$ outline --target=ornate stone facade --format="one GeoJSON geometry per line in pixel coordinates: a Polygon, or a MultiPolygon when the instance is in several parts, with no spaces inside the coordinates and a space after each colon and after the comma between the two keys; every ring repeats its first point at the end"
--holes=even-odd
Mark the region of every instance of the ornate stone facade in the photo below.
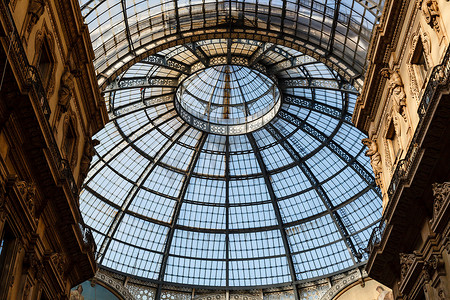
{"type": "Polygon", "coordinates": [[[381,187],[383,194],[383,216],[378,231],[373,234],[368,248],[371,252],[366,269],[371,277],[393,289],[395,299],[449,299],[450,267],[449,251],[450,213],[449,197],[450,191],[450,158],[448,151],[450,144],[450,124],[448,117],[450,113],[450,49],[445,30],[450,24],[450,2],[445,0],[392,1],[386,1],[383,18],[374,33],[368,56],[370,62],[360,100],[356,105],[353,120],[356,126],[368,134],[367,142],[376,139],[380,146],[377,150],[383,161],[379,169],[373,166],[375,176],[380,173],[381,187]]]}
{"type": "Polygon", "coordinates": [[[103,127],[107,120],[106,109],[102,103],[92,65],[84,63],[93,59],[89,36],[85,29],[77,1],[27,0],[0,1],[0,70],[5,71],[0,89],[0,299],[68,299],[71,287],[92,277],[96,270],[93,239],[89,230],[85,227],[79,210],[77,185],[81,185],[80,172],[85,170],[90,158],[86,162],[84,144],[92,145],[91,135],[103,127]],[[71,56],[69,52],[77,53],[71,56]]]}

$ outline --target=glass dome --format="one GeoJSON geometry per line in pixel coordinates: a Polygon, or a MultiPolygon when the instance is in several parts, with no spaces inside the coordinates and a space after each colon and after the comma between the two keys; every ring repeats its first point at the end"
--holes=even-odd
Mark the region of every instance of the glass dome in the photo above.
{"type": "Polygon", "coordinates": [[[372,229],[381,215],[381,202],[361,140],[365,136],[351,125],[351,115],[356,99],[357,91],[340,73],[309,55],[288,47],[244,38],[214,39],[205,38],[192,44],[175,45],[159,51],[130,66],[104,89],[111,122],[94,137],[100,141],[81,195],[80,204],[85,221],[93,230],[98,247],[98,262],[102,267],[158,284],[235,289],[295,284],[331,275],[363,264],[366,258],[364,251],[372,229]],[[249,118],[257,119],[272,111],[274,116],[257,128],[231,134],[203,128],[175,107],[183,106],[185,110],[202,121],[215,120],[215,124],[224,125],[230,120],[236,125],[245,125],[249,118]],[[216,111],[207,106],[217,105],[216,111]]]}
{"type": "Polygon", "coordinates": [[[250,132],[262,127],[273,119],[281,104],[279,91],[275,83],[268,77],[258,71],[244,66],[232,65],[227,64],[210,67],[202,70],[191,75],[179,85],[175,98],[175,105],[181,117],[190,124],[201,130],[217,134],[234,135],[250,132]]]}

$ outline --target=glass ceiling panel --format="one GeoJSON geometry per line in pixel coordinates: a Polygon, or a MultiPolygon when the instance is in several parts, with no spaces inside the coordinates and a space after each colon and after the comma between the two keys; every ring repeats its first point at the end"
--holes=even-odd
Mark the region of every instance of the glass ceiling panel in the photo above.
{"type": "Polygon", "coordinates": [[[225,286],[226,262],[224,261],[213,261],[209,260],[195,259],[173,256],[169,256],[166,271],[167,280],[171,282],[192,285],[225,286]]]}
{"type": "Polygon", "coordinates": [[[286,258],[285,256],[261,259],[259,259],[230,261],[230,286],[238,287],[242,287],[266,285],[273,285],[282,283],[290,280],[289,269],[286,258]]]}
{"type": "Polygon", "coordinates": [[[311,217],[326,211],[326,207],[321,203],[317,201],[317,194],[314,189],[304,192],[296,194],[291,197],[287,198],[283,198],[283,200],[279,200],[278,203],[283,220],[286,223],[294,222],[311,217]]]}
{"type": "MultiPolygon", "coordinates": [[[[269,6],[269,1],[242,1],[248,5],[237,5],[233,2],[207,0],[195,2],[170,0],[166,1],[122,1],[116,0],[90,1],[80,0],[81,11],[90,30],[95,56],[94,61],[97,71],[110,75],[133,58],[132,54],[141,54],[156,47],[160,42],[174,41],[178,38],[189,38],[207,31],[214,32],[221,27],[225,28],[232,24],[232,28],[245,27],[256,27],[262,32],[261,37],[281,33],[284,38],[296,41],[302,46],[324,56],[328,51],[336,61],[341,61],[337,65],[354,77],[358,74],[362,74],[366,64],[365,59],[372,29],[381,14],[383,0],[365,1],[317,1],[319,0],[289,2],[285,1],[271,1],[269,6]]],[[[205,53],[210,56],[226,52],[227,47],[222,44],[216,44],[205,47],[205,53]]],[[[239,54],[247,55],[254,50],[254,46],[242,47],[239,54]]]]}
{"type": "MultiPolygon", "coordinates": [[[[228,289],[266,285],[283,285],[319,277],[363,264],[364,260],[359,255],[367,243],[369,232],[381,215],[379,193],[375,186],[369,161],[360,142],[363,134],[350,125],[350,114],[356,98],[351,78],[316,60],[313,53],[299,47],[239,38],[228,39],[220,35],[210,38],[160,48],[122,71],[103,91],[108,102],[109,124],[93,138],[100,141],[80,199],[80,207],[88,226],[92,227],[99,251],[97,258],[99,264],[159,285],[177,284],[228,289]],[[179,95],[187,96],[184,110],[180,109],[179,95]]],[[[283,1],[272,1],[272,8],[258,1],[255,7],[244,6],[246,17],[252,17],[262,33],[280,27],[318,47],[329,47],[331,35],[344,46],[351,41],[359,45],[365,36],[355,37],[371,12],[352,2],[341,1],[337,23],[358,24],[342,33],[334,32],[333,20],[338,4],[334,2],[301,1],[294,6],[283,1]],[[285,3],[299,16],[290,27],[277,16],[285,3]],[[311,19],[319,17],[330,21],[322,25],[311,19]],[[316,28],[298,28],[301,21],[316,28]],[[271,17],[269,29],[263,19],[271,17]]],[[[164,39],[175,31],[186,32],[187,28],[215,27],[218,21],[224,25],[228,2],[215,2],[125,1],[127,19],[117,17],[116,23],[127,20],[130,32],[122,32],[127,47],[137,51],[158,38],[164,39]],[[210,12],[204,16],[210,23],[203,23],[202,8],[210,12]]],[[[113,6],[113,2],[83,2],[86,20],[96,14],[95,8],[113,6]]],[[[105,44],[103,50],[112,55],[120,55],[105,44]]],[[[111,71],[122,60],[111,60],[111,71]]],[[[95,64],[104,65],[98,56],[95,64]]]]}

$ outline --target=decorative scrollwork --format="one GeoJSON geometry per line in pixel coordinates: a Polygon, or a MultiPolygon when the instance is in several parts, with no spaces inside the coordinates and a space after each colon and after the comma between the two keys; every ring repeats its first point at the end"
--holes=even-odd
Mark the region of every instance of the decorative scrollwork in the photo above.
{"type": "Polygon", "coordinates": [[[432,186],[433,194],[434,198],[433,211],[433,218],[432,222],[434,222],[439,214],[446,200],[448,201],[449,196],[450,192],[450,182],[446,182],[441,184],[435,182],[432,186]]]}
{"type": "Polygon", "coordinates": [[[34,183],[29,183],[25,181],[17,181],[15,184],[23,198],[28,209],[34,218],[35,213],[36,197],[37,191],[36,187],[34,183]]]}
{"type": "Polygon", "coordinates": [[[401,253],[399,254],[400,258],[401,274],[401,280],[403,281],[404,279],[407,275],[409,270],[414,262],[416,255],[414,254],[409,254],[401,253]]]}

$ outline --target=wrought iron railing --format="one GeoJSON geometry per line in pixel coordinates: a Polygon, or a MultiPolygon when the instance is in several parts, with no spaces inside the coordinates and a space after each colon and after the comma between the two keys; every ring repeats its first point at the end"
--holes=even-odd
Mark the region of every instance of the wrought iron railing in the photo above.
{"type": "Polygon", "coordinates": [[[366,252],[370,255],[376,246],[380,244],[382,237],[386,228],[386,224],[384,219],[381,219],[378,225],[373,230],[369,239],[368,247],[366,248],[366,252]]]}
{"type": "MultiPolygon", "coordinates": [[[[6,38],[10,44],[9,48],[15,50],[8,53],[8,58],[10,62],[15,61],[11,66],[16,72],[24,88],[32,94],[32,101],[37,99],[37,103],[41,110],[48,128],[52,128],[49,122],[51,111],[47,96],[46,90],[42,82],[38,69],[29,63],[28,57],[23,46],[10,10],[8,5],[9,1],[0,1],[0,10],[7,27],[5,29],[9,34],[6,38]]],[[[49,134],[48,139],[48,149],[51,153],[55,161],[61,176],[66,182],[76,203],[78,203],[78,189],[69,162],[61,156],[57,143],[53,134],[49,134]]],[[[77,215],[79,222],[83,239],[87,245],[94,244],[93,249],[95,249],[95,243],[90,230],[84,223],[80,214],[77,215]]]]}
{"type": "MultiPolygon", "coordinates": [[[[449,46],[441,64],[434,67],[430,75],[429,80],[423,94],[421,102],[418,109],[419,122],[404,159],[400,160],[397,165],[393,174],[387,193],[390,202],[392,201],[398,188],[402,185],[409,175],[413,164],[419,151],[418,144],[426,114],[431,104],[435,99],[435,94],[438,90],[439,86],[444,84],[448,81],[450,70],[450,48],[449,46]]],[[[380,243],[386,227],[384,218],[382,218],[379,225],[372,232],[367,249],[371,253],[375,247],[380,243]]]]}
{"type": "Polygon", "coordinates": [[[406,179],[412,164],[418,151],[418,146],[417,144],[421,127],[424,120],[424,117],[430,105],[439,86],[446,82],[448,78],[450,69],[450,47],[449,47],[441,64],[434,67],[431,74],[418,109],[419,123],[412,139],[409,147],[404,159],[397,164],[388,189],[388,196],[391,201],[394,195],[394,194],[402,180],[406,179]]]}

